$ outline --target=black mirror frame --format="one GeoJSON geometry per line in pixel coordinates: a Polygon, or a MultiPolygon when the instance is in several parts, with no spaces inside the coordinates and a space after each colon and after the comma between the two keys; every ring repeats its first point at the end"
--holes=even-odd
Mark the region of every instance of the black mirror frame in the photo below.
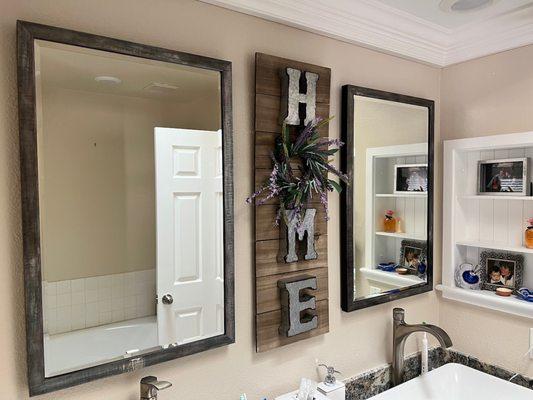
{"type": "Polygon", "coordinates": [[[232,105],[232,67],[231,62],[85,33],[17,20],[18,82],[20,157],[23,239],[23,259],[25,294],[28,380],[30,396],[39,395],[106,377],[131,371],[235,342],[234,293],[234,247],[233,140],[232,105]],[[115,361],[49,378],[45,378],[44,359],[41,265],[37,149],[34,41],[39,39],[54,42],[165,62],[218,71],[221,78],[221,106],[223,141],[224,227],[224,312],[225,332],[217,336],[178,346],[153,351],[132,358],[115,361]]]}
{"type": "Polygon", "coordinates": [[[343,311],[349,312],[419,294],[433,290],[433,245],[434,167],[434,101],[400,94],[345,84],[342,88],[342,110],[341,139],[345,144],[341,149],[341,169],[349,174],[348,186],[344,185],[341,194],[341,305],[343,311]],[[354,300],[354,272],[353,267],[354,263],[353,234],[353,194],[349,188],[353,188],[354,144],[354,99],[355,95],[426,107],[428,111],[428,175],[430,179],[428,183],[427,236],[427,283],[415,285],[406,288],[391,290],[382,295],[354,300]]]}

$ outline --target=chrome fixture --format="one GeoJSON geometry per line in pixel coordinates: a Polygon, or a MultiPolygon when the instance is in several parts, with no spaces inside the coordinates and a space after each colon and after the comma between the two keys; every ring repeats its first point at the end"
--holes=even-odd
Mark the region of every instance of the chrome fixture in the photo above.
{"type": "Polygon", "coordinates": [[[166,389],[172,386],[171,382],[162,381],[158,381],[157,377],[151,376],[147,376],[142,378],[140,382],[140,400],[156,400],[159,391],[166,389]]]}
{"type": "Polygon", "coordinates": [[[165,294],[162,298],[162,300],[163,304],[168,305],[172,304],[173,302],[173,298],[171,294],[165,294]]]}
{"type": "Polygon", "coordinates": [[[393,308],[393,351],[392,374],[392,380],[393,386],[403,383],[404,361],[404,355],[405,343],[407,339],[412,333],[419,332],[426,332],[431,334],[437,338],[442,347],[447,348],[452,346],[452,342],[449,336],[444,330],[434,325],[424,324],[410,325],[405,323],[404,318],[405,314],[405,310],[401,308],[393,308]]]}

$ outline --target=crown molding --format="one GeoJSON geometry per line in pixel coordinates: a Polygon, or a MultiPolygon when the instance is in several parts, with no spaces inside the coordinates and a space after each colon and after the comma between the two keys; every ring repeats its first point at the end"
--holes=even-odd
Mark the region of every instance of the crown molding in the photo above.
{"type": "Polygon", "coordinates": [[[382,3],[375,0],[337,0],[333,2],[326,0],[200,0],[200,1],[326,36],[428,64],[442,67],[533,43],[533,7],[524,7],[484,21],[474,22],[459,29],[448,29],[382,3]]]}

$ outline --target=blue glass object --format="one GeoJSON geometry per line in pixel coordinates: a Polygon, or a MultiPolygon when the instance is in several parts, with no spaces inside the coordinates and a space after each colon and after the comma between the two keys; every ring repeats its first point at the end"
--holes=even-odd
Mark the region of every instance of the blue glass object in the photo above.
{"type": "Polygon", "coordinates": [[[426,272],[427,267],[425,263],[424,262],[420,262],[417,268],[419,274],[425,274],[426,272]]]}
{"type": "Polygon", "coordinates": [[[474,284],[478,283],[480,279],[478,275],[469,270],[470,271],[464,271],[462,275],[463,280],[467,283],[470,284],[474,284]]]}
{"type": "Polygon", "coordinates": [[[391,272],[395,271],[396,266],[394,262],[390,262],[388,263],[379,263],[377,268],[383,271],[387,272],[391,272]]]}
{"type": "Polygon", "coordinates": [[[530,290],[524,287],[525,288],[520,288],[518,291],[518,297],[524,300],[529,302],[533,302],[533,290],[530,290]]]}

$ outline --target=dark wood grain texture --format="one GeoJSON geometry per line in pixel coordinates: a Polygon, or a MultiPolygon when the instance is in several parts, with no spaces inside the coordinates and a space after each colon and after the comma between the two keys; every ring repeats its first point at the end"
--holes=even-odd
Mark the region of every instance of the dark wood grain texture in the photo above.
{"type": "MultiPolygon", "coordinates": [[[[256,240],[258,241],[275,239],[279,239],[281,236],[281,231],[279,226],[275,226],[274,223],[278,210],[278,206],[274,204],[269,205],[265,205],[259,206],[255,208],[255,215],[257,227],[256,232],[256,240]]],[[[325,218],[325,212],[322,205],[317,204],[316,207],[317,213],[315,217],[315,235],[319,236],[327,234],[327,222],[325,218]]]]}
{"type": "MultiPolygon", "coordinates": [[[[284,238],[279,227],[273,226],[279,204],[278,199],[273,199],[264,204],[255,206],[255,255],[256,319],[256,348],[258,352],[265,351],[304,339],[323,334],[328,331],[329,312],[328,307],[327,228],[324,211],[317,196],[310,204],[317,209],[315,228],[317,259],[306,261],[303,257],[304,246],[299,243],[299,262],[286,264],[284,260],[286,253],[284,238]],[[281,310],[277,281],[284,278],[296,276],[304,273],[316,276],[318,289],[308,293],[317,296],[317,313],[320,326],[316,329],[290,338],[282,337],[278,331],[281,321],[281,310]]],[[[261,187],[269,177],[272,168],[271,153],[274,149],[275,142],[281,131],[280,119],[281,89],[280,71],[290,67],[319,74],[317,85],[317,117],[329,118],[329,96],[331,71],[327,68],[316,66],[259,53],[256,53],[255,131],[255,150],[254,181],[256,189],[261,187]]],[[[324,125],[319,132],[322,137],[329,137],[328,125],[324,125]]]]}
{"type": "Polygon", "coordinates": [[[263,94],[273,96],[280,98],[281,94],[281,84],[279,70],[290,67],[302,71],[317,73],[319,77],[317,84],[317,103],[325,103],[329,105],[330,101],[330,92],[331,70],[330,68],[318,66],[288,59],[269,55],[262,53],[256,53],[256,94],[263,94]]]}
{"type": "Polygon", "coordinates": [[[349,174],[348,188],[344,183],[341,195],[341,306],[344,311],[349,312],[426,292],[433,290],[433,203],[434,171],[434,101],[405,95],[350,85],[345,85],[342,89],[342,110],[341,137],[345,145],[341,149],[341,170],[349,174]],[[358,134],[354,129],[354,99],[355,95],[426,107],[428,111],[428,165],[427,232],[427,282],[420,284],[403,288],[377,296],[373,296],[354,300],[354,228],[353,224],[354,212],[353,180],[354,156],[354,135],[358,134]]]}
{"type": "Polygon", "coordinates": [[[327,268],[327,235],[315,236],[315,249],[318,254],[318,258],[314,260],[304,260],[303,256],[305,252],[304,246],[299,246],[299,261],[287,264],[282,258],[286,255],[284,241],[279,239],[260,241],[256,241],[255,245],[256,257],[256,277],[258,278],[270,275],[276,275],[298,271],[303,271],[316,268],[327,268]]]}
{"type": "MultiPolygon", "coordinates": [[[[280,310],[280,291],[277,285],[277,281],[281,279],[280,275],[268,275],[270,276],[258,277],[256,283],[256,301],[257,313],[261,314],[272,311],[280,310]]],[[[304,290],[303,292],[312,296],[315,296],[317,301],[328,299],[328,274],[327,267],[322,267],[324,268],[306,269],[304,272],[298,271],[282,274],[282,279],[296,277],[302,275],[311,275],[317,278],[317,290],[304,290]]]]}
{"type": "MultiPolygon", "coordinates": [[[[280,98],[261,94],[256,94],[256,103],[255,128],[257,132],[264,132],[279,133],[281,130],[281,125],[279,124],[280,104],[280,98]]],[[[329,117],[329,104],[325,103],[317,103],[316,116],[325,119],[329,117]]],[[[328,136],[328,126],[326,125],[319,129],[321,136],[326,137],[328,136]]]]}
{"type": "Polygon", "coordinates": [[[27,367],[30,397],[171,360],[232,343],[235,339],[234,275],[233,176],[233,141],[232,104],[232,71],[230,62],[106,37],[21,21],[17,21],[17,28],[20,157],[23,241],[23,253],[26,317],[27,353],[27,367]],[[218,336],[171,348],[153,351],[133,358],[111,362],[49,378],[44,377],[44,365],[40,234],[36,114],[34,41],[38,39],[182,65],[218,71],[221,79],[221,97],[223,140],[224,223],[224,308],[225,332],[218,336]]]}
{"type": "Polygon", "coordinates": [[[256,315],[257,336],[256,347],[257,352],[262,352],[270,350],[302,340],[321,335],[329,332],[329,315],[328,308],[329,304],[328,300],[317,301],[316,311],[318,318],[318,328],[292,337],[286,337],[279,334],[278,329],[281,323],[281,312],[275,311],[256,315]]]}

